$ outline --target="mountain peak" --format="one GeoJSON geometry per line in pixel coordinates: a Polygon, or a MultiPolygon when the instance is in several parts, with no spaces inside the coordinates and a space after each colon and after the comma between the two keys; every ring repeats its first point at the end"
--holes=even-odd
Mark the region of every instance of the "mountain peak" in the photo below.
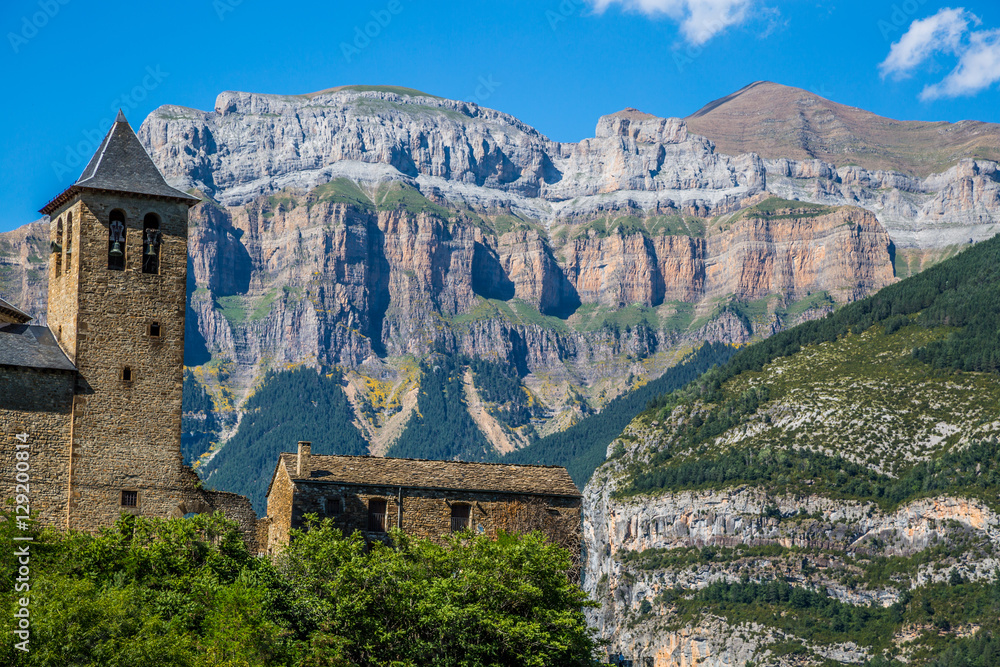
{"type": "Polygon", "coordinates": [[[840,166],[855,164],[871,170],[892,170],[923,177],[933,173],[942,172],[966,158],[1000,160],[1000,125],[976,122],[947,123],[943,122],[899,121],[879,116],[871,112],[837,103],[806,90],[767,81],[757,81],[704,106],[686,119],[690,131],[713,140],[721,153],[733,154],[755,152],[765,158],[818,159],[840,166]]]}

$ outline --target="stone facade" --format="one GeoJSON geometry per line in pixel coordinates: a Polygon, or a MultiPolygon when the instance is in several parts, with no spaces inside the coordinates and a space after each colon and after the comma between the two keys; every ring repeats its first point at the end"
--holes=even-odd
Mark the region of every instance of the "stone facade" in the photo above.
{"type": "Polygon", "coordinates": [[[3,498],[14,497],[25,491],[17,482],[18,470],[16,452],[27,451],[27,494],[31,509],[37,510],[39,519],[45,524],[66,528],[69,470],[69,447],[76,376],[73,372],[0,367],[0,450],[0,480],[2,480],[3,498]],[[17,445],[28,445],[19,449],[17,445]]]}
{"type": "MultiPolygon", "coordinates": [[[[26,434],[30,447],[32,508],[44,524],[90,532],[111,524],[124,512],[153,517],[170,517],[220,510],[239,523],[252,549],[256,543],[257,521],[248,500],[235,494],[202,491],[196,473],[182,462],[181,427],[187,263],[188,210],[197,200],[167,186],[122,116],[79,181],[42,210],[50,216],[52,251],[48,280],[48,327],[75,371],[46,371],[28,367],[36,360],[25,358],[24,365],[0,366],[0,419],[6,427],[0,435],[0,465],[5,495],[12,495],[18,434],[26,434]],[[121,266],[111,252],[112,226],[123,222],[124,240],[115,248],[122,250],[121,266]],[[155,262],[143,253],[149,227],[159,231],[155,262]]],[[[8,343],[17,333],[7,329],[8,343]]]]}
{"type": "Polygon", "coordinates": [[[311,456],[309,443],[300,443],[298,453],[281,455],[268,492],[267,515],[267,551],[273,553],[289,541],[289,530],[303,527],[307,513],[330,519],[346,533],[363,532],[368,539],[383,539],[388,529],[397,528],[410,535],[442,542],[450,533],[467,528],[474,532],[495,536],[499,531],[514,532],[542,531],[553,541],[568,549],[578,563],[581,552],[581,497],[564,468],[400,459],[381,459],[377,457],[311,456]]]}

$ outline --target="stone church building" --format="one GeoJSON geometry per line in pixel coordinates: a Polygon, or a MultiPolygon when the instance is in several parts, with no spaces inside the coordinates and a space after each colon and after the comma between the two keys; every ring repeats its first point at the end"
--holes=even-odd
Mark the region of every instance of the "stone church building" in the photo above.
{"type": "Polygon", "coordinates": [[[201,490],[196,474],[183,463],[180,447],[186,290],[188,212],[198,199],[168,186],[121,112],[79,180],[41,209],[51,220],[47,326],[30,325],[31,316],[0,300],[0,478],[5,498],[23,493],[44,526],[90,531],[112,524],[123,511],[157,518],[221,510],[240,523],[252,546],[256,533],[256,518],[248,500],[235,494],[201,490]]]}
{"type": "Polygon", "coordinates": [[[382,539],[392,527],[417,537],[438,540],[450,533],[467,529],[493,536],[500,530],[519,533],[540,530],[552,541],[567,549],[578,564],[580,559],[582,497],[565,468],[553,466],[515,465],[358,456],[311,455],[311,443],[299,442],[297,452],[280,455],[267,492],[267,518],[261,522],[260,548],[272,553],[289,541],[289,530],[302,527],[306,513],[329,519],[346,534],[361,530],[368,539],[382,539]]]}

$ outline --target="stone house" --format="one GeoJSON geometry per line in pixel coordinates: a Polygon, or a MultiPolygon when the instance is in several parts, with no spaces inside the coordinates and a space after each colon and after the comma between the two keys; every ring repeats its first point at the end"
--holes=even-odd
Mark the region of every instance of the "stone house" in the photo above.
{"type": "Polygon", "coordinates": [[[200,200],[169,186],[165,181],[121,112],[79,179],[40,210],[50,218],[51,252],[49,256],[47,326],[30,325],[31,316],[0,300],[0,496],[16,498],[19,510],[35,512],[44,526],[91,531],[113,523],[122,512],[160,518],[220,510],[240,523],[251,545],[256,536],[256,517],[247,499],[236,494],[204,491],[180,454],[187,263],[188,210],[200,200]]]}
{"type": "Polygon", "coordinates": [[[280,454],[267,494],[267,517],[257,541],[270,553],[288,542],[290,529],[302,527],[306,513],[332,519],[346,534],[361,530],[368,539],[382,539],[390,528],[398,528],[407,534],[434,540],[466,528],[493,536],[500,530],[519,532],[542,530],[550,539],[568,549],[577,563],[580,557],[582,496],[564,467],[424,460],[365,456],[312,455],[310,442],[299,442],[297,452],[280,454]]]}

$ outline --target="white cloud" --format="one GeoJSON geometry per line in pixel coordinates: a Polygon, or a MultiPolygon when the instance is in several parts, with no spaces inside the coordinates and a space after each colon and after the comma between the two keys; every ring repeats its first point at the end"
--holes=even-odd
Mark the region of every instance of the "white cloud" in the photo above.
{"type": "Polygon", "coordinates": [[[970,22],[979,26],[980,19],[962,8],[943,8],[936,14],[927,18],[914,21],[900,40],[892,45],[888,57],[878,66],[883,77],[889,75],[906,76],[936,52],[955,54],[962,48],[962,38],[968,30],[970,22]]]}
{"type": "Polygon", "coordinates": [[[619,4],[626,10],[637,11],[653,16],[664,15],[678,22],[685,39],[692,44],[701,45],[729,27],[743,22],[746,17],[753,0],[590,0],[597,12],[602,12],[614,4],[619,4]]]}
{"type": "Polygon", "coordinates": [[[941,82],[926,86],[920,94],[920,99],[925,101],[971,95],[985,89],[1000,80],[1000,30],[974,32],[970,36],[969,46],[962,51],[958,65],[941,82]]]}
{"type": "Polygon", "coordinates": [[[933,16],[913,22],[898,42],[892,44],[888,57],[879,66],[882,76],[906,77],[937,53],[956,57],[959,61],[952,71],[939,82],[925,86],[919,97],[924,101],[972,95],[989,87],[1000,80],[1000,30],[974,30],[982,23],[978,17],[962,8],[944,8],[933,16]]]}

